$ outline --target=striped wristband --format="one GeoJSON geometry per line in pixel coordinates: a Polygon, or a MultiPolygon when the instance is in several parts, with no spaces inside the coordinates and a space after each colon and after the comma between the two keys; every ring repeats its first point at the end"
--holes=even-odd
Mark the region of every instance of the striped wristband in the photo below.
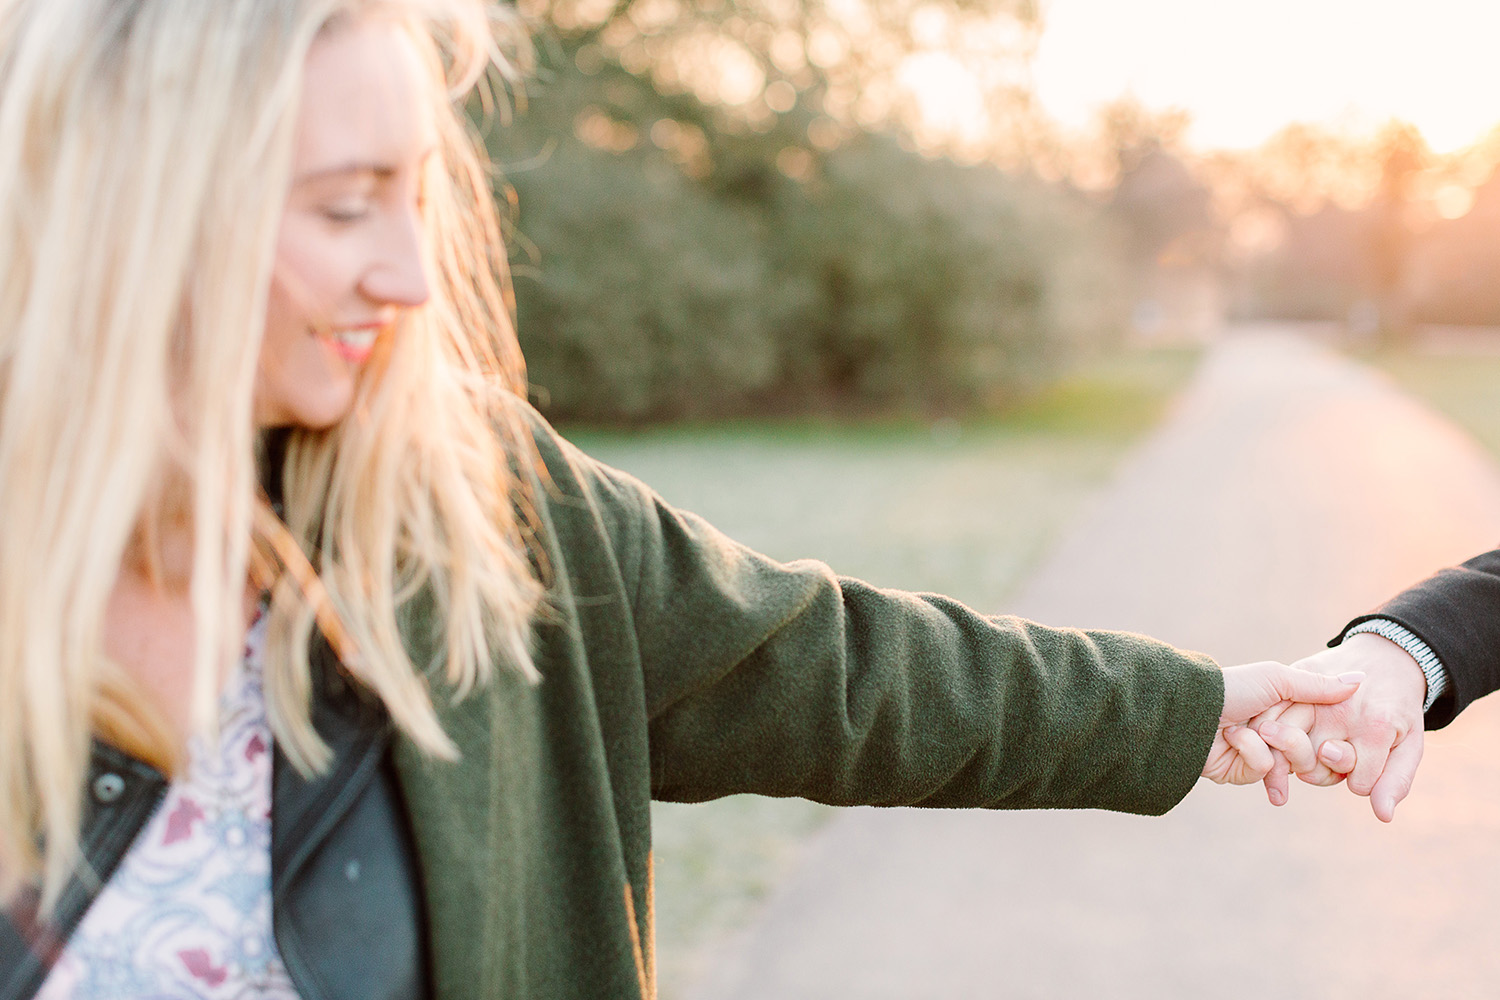
{"type": "Polygon", "coordinates": [[[1448,687],[1448,676],[1446,670],[1433,650],[1417,636],[1393,620],[1381,618],[1375,618],[1360,623],[1348,629],[1344,634],[1344,639],[1356,634],[1367,633],[1378,635],[1394,643],[1414,659],[1426,677],[1427,691],[1422,711],[1427,712],[1448,687]]]}

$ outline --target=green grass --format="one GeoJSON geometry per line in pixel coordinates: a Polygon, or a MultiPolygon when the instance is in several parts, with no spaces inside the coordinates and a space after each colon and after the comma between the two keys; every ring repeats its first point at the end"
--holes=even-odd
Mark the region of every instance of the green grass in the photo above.
{"type": "Polygon", "coordinates": [[[1195,349],[1159,350],[1126,353],[1083,367],[999,420],[1011,431],[1067,432],[1119,443],[1132,441],[1159,421],[1165,404],[1196,367],[1201,354],[1195,349]]]}
{"type": "MultiPolygon", "coordinates": [[[[1088,366],[1007,414],[965,422],[902,419],[854,425],[815,421],[689,425],[639,432],[570,432],[569,436],[594,457],[639,476],[675,504],[703,515],[732,537],[779,559],[812,557],[879,585],[948,593],[986,612],[997,612],[1072,517],[1108,480],[1127,447],[1158,422],[1174,392],[1188,379],[1198,356],[1187,351],[1128,354],[1088,366]]],[[[715,943],[745,924],[797,857],[798,849],[833,810],[808,802],[739,796],[700,805],[654,804],[659,965],[662,1000],[672,1000],[701,973],[715,943]]]]}
{"type": "Polygon", "coordinates": [[[1403,387],[1464,428],[1493,455],[1500,457],[1500,356],[1485,353],[1445,354],[1430,354],[1415,352],[1379,354],[1370,360],[1388,373],[1403,387]]]}

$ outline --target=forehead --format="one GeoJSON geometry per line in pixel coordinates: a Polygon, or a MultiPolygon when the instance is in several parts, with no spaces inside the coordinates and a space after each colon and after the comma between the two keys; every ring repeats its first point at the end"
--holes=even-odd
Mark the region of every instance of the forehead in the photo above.
{"type": "Polygon", "coordinates": [[[299,173],[342,168],[349,165],[396,165],[433,147],[436,131],[431,114],[431,83],[415,42],[394,20],[366,16],[325,31],[314,43],[307,58],[299,116],[294,169],[299,173]]]}

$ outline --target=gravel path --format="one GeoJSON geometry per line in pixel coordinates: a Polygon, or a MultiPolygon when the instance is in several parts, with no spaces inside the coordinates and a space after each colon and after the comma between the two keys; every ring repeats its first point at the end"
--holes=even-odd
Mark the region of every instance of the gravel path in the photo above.
{"type": "MultiPolygon", "coordinates": [[[[1500,699],[1492,699],[1431,738],[1416,790],[1387,828],[1347,791],[1294,787],[1291,805],[1272,810],[1258,790],[1202,786],[1167,817],[1152,819],[1100,813],[945,813],[916,810],[849,810],[823,830],[757,924],[729,946],[695,1000],[764,1000],[982,997],[1349,998],[1493,996],[1500,976],[1500,803],[1500,699]]],[[[1369,371],[1275,330],[1238,333],[1215,348],[1174,414],[1005,611],[1061,624],[1137,629],[1231,662],[1311,653],[1343,622],[1409,582],[1500,540],[1500,475],[1464,436],[1369,371]]]]}

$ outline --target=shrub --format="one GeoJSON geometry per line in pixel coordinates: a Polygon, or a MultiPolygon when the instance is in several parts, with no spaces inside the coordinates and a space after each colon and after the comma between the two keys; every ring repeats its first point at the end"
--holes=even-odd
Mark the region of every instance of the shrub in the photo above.
{"type": "Polygon", "coordinates": [[[1055,188],[986,167],[968,167],[911,153],[890,137],[856,133],[828,152],[806,143],[813,114],[800,107],[756,132],[683,95],[664,96],[615,65],[585,77],[565,57],[518,123],[493,133],[492,148],[519,205],[512,242],[520,337],[543,408],[560,420],[637,421],[752,412],[910,408],[946,411],[1000,405],[1049,376],[1066,358],[1123,328],[1116,267],[1087,204],[1055,188]],[[650,139],[683,134],[698,137],[691,149],[650,139]],[[786,170],[788,149],[802,169],[786,170]]]}

